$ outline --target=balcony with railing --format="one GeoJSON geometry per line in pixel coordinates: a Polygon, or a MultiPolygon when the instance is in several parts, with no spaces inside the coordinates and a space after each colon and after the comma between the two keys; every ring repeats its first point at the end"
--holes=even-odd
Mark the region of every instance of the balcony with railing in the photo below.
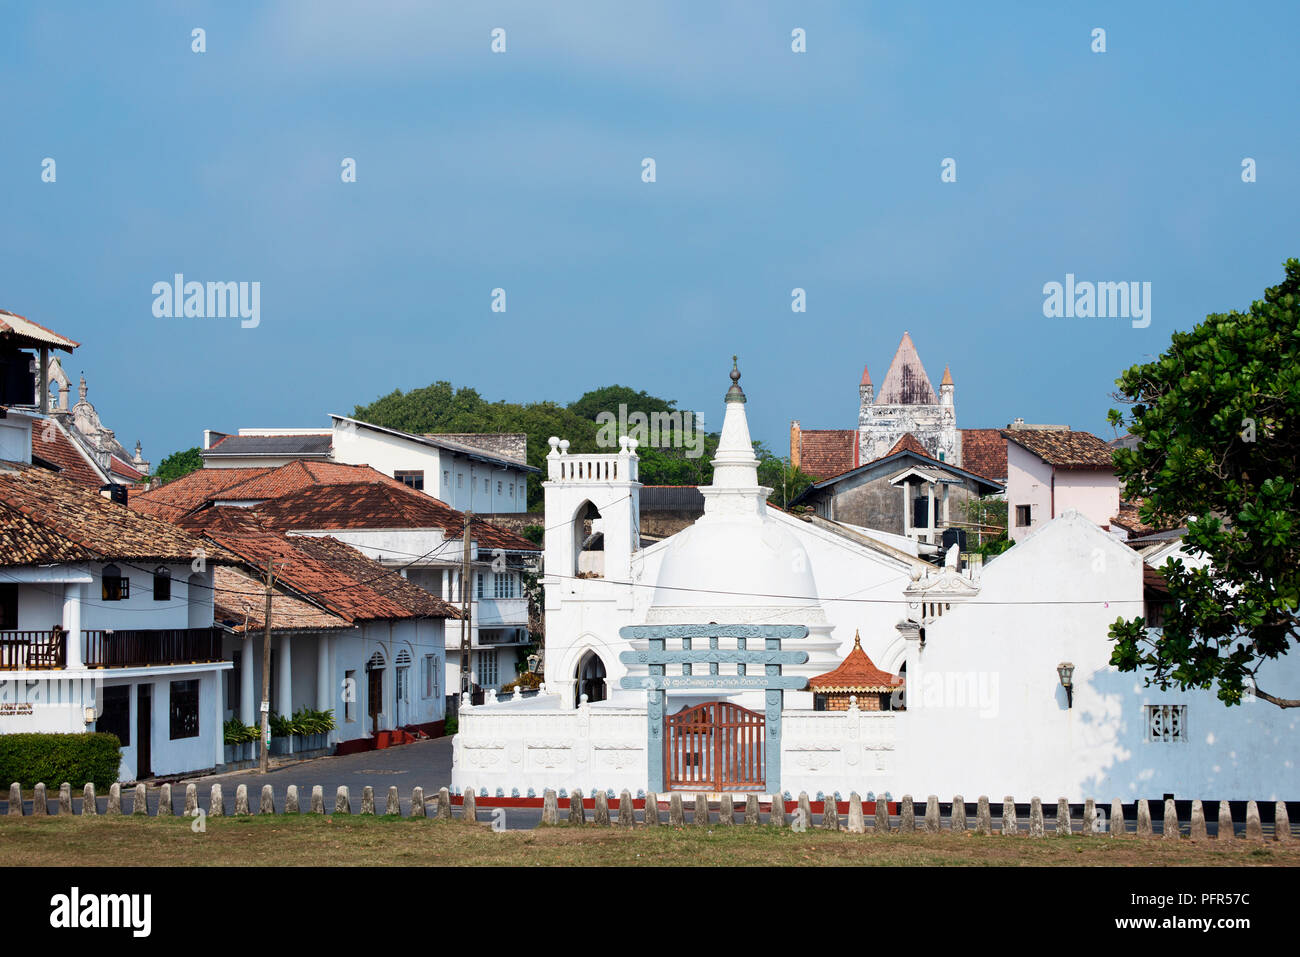
{"type": "MultiPolygon", "coordinates": [[[[81,635],[82,659],[86,668],[127,668],[223,661],[221,632],[214,628],[121,630],[82,630],[81,635]]],[[[37,670],[67,668],[68,637],[67,633],[48,631],[2,631],[0,635],[0,670],[37,670]]]]}

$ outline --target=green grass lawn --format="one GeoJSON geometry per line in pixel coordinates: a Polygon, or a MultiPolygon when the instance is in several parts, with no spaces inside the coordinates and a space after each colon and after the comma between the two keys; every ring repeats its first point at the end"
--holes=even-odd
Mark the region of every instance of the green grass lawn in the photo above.
{"type": "Polygon", "coordinates": [[[991,836],[918,834],[879,836],[812,830],[801,833],[768,827],[674,828],[549,827],[530,831],[496,833],[484,824],[354,816],[277,816],[207,819],[205,832],[196,833],[189,818],[80,817],[0,818],[0,864],[44,866],[175,865],[679,865],[712,866],[761,865],[1064,865],[1069,866],[1300,865],[1300,843],[1140,840],[1136,838],[991,836]]]}

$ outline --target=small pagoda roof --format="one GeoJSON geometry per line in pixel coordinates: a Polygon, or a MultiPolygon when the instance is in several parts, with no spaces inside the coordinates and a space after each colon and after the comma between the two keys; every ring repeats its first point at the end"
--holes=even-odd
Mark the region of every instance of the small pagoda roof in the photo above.
{"type": "Polygon", "coordinates": [[[878,669],[862,648],[859,634],[855,633],[854,647],[839,666],[830,672],[810,678],[808,684],[813,691],[825,693],[829,692],[842,693],[876,692],[885,693],[892,692],[903,686],[904,678],[878,669]]]}

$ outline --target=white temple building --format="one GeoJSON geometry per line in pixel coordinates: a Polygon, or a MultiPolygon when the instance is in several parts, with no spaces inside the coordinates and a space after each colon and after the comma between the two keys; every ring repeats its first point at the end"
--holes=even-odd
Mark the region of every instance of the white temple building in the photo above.
{"type": "MultiPolygon", "coordinates": [[[[540,796],[543,789],[737,791],[879,795],[926,794],[1083,800],[1184,798],[1287,799],[1300,791],[1294,747],[1300,716],[1259,701],[1228,709],[1210,691],[1161,690],[1110,666],[1109,624],[1145,614],[1143,556],[1074,511],[1049,522],[982,568],[962,568],[955,549],[942,569],[920,560],[890,536],[813,517],[795,517],[765,504],[770,490],[760,486],[738,371],[733,369],[712,485],[702,488],[706,511],[693,525],[659,543],[640,547],[636,442],[624,439],[617,454],[568,454],[568,443],[553,437],[547,463],[545,560],[546,680],[540,694],[462,706],[454,750],[453,786],[493,796],[540,796]],[[851,652],[858,663],[865,651],[871,674],[901,679],[894,693],[830,698],[807,689],[806,680],[836,670],[851,652]],[[740,774],[732,756],[753,749],[756,728],[776,747],[740,774]],[[776,626],[806,630],[806,636],[770,642],[776,626]]],[[[1300,686],[1300,661],[1281,661],[1259,677],[1263,687],[1300,686]]]]}

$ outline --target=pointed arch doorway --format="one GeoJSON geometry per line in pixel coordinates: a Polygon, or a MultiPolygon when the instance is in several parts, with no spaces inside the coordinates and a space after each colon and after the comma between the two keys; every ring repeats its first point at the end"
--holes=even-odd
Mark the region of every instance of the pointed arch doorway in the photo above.
{"type": "Polygon", "coordinates": [[[604,663],[594,651],[588,651],[581,657],[575,672],[575,708],[581,704],[582,696],[586,695],[588,703],[606,700],[608,693],[604,663]]]}

